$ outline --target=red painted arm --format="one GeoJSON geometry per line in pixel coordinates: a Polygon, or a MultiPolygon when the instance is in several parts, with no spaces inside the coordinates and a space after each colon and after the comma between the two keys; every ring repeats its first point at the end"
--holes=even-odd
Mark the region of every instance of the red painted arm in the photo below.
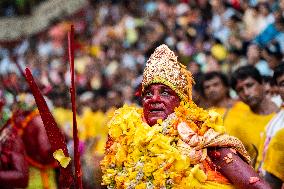
{"type": "Polygon", "coordinates": [[[208,154],[211,159],[216,166],[217,170],[221,172],[225,177],[231,181],[234,185],[235,186],[240,189],[270,189],[270,186],[262,179],[259,176],[250,165],[245,162],[236,154],[234,152],[227,148],[221,148],[217,149],[210,149],[208,150],[208,154]]]}
{"type": "Polygon", "coordinates": [[[13,169],[11,170],[6,170],[0,171],[0,186],[4,186],[14,188],[23,188],[27,187],[28,183],[28,166],[23,155],[23,154],[18,153],[14,152],[12,152],[9,154],[12,162],[13,169]]]}
{"type": "Polygon", "coordinates": [[[0,186],[4,186],[10,188],[23,188],[27,187],[28,183],[28,178],[29,174],[28,169],[28,164],[25,159],[24,154],[25,154],[24,150],[24,146],[20,138],[16,137],[12,140],[6,142],[11,142],[12,148],[13,149],[7,150],[5,151],[7,152],[2,152],[6,149],[0,148],[0,152],[2,155],[4,154],[8,161],[5,163],[8,163],[10,168],[9,170],[1,170],[0,168],[0,186]]]}

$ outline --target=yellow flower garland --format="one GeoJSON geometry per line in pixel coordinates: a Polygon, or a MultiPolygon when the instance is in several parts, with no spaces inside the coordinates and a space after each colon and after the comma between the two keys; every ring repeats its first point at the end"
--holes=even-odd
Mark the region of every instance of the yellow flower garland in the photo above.
{"type": "Polygon", "coordinates": [[[108,124],[109,130],[109,142],[112,144],[107,144],[106,154],[101,164],[103,174],[103,184],[108,186],[108,188],[131,188],[140,189],[163,188],[200,188],[207,178],[206,174],[199,168],[199,164],[193,164],[189,156],[185,155],[182,148],[177,145],[180,140],[176,127],[178,123],[185,122],[190,128],[201,136],[211,127],[218,132],[223,133],[224,129],[222,125],[222,120],[219,114],[213,111],[208,112],[196,106],[193,102],[187,103],[182,102],[179,107],[175,109],[175,113],[171,114],[165,121],[158,120],[157,124],[151,127],[142,120],[143,112],[141,108],[125,105],[116,111],[113,118],[108,124]]]}

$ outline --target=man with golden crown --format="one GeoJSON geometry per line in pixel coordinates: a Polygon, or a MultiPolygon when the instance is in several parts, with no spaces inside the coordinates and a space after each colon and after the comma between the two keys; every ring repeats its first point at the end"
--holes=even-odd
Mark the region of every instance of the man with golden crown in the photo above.
{"type": "Polygon", "coordinates": [[[109,130],[109,136],[106,145],[105,157],[101,163],[103,174],[103,184],[111,188],[133,188],[137,189],[162,188],[216,188],[220,189],[233,188],[269,188],[269,185],[262,180],[250,165],[250,159],[242,143],[236,138],[225,134],[222,119],[219,114],[211,110],[206,111],[196,106],[192,100],[192,86],[193,80],[191,74],[183,65],[178,62],[177,57],[166,45],[161,45],[156,49],[147,62],[144,70],[142,84],[142,102],[143,108],[125,105],[116,111],[113,117],[108,124],[109,130]]]}

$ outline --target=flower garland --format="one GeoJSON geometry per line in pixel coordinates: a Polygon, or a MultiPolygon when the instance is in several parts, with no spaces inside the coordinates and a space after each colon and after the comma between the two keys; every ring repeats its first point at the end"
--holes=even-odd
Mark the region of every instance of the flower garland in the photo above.
{"type": "MultiPolygon", "coordinates": [[[[223,133],[224,129],[222,125],[222,120],[219,114],[213,111],[208,112],[196,106],[193,102],[187,103],[182,102],[178,108],[176,108],[174,113],[168,116],[166,120],[158,120],[158,123],[151,127],[142,120],[143,112],[141,108],[126,105],[116,111],[113,118],[108,124],[109,130],[109,139],[106,145],[106,155],[101,163],[103,174],[103,184],[108,186],[108,188],[146,189],[161,188],[186,188],[199,187],[206,181],[207,177],[205,173],[201,169],[199,164],[192,161],[192,157],[184,153],[185,149],[180,137],[177,127],[179,123],[185,123],[201,137],[211,128],[218,132],[223,133]]],[[[201,152],[207,155],[207,150],[201,152]]]]}

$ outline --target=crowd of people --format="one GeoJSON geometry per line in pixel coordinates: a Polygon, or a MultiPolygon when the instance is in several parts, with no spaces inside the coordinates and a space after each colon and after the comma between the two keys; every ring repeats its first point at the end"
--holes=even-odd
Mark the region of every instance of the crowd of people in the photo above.
{"type": "Polygon", "coordinates": [[[45,0],[37,0],[31,1],[27,0],[13,1],[4,0],[0,2],[0,13],[1,17],[10,17],[22,15],[26,15],[31,14],[31,11],[33,7],[38,5],[39,4],[45,0]]]}
{"type": "MultiPolygon", "coordinates": [[[[237,0],[153,1],[149,0],[133,1],[114,1],[89,1],[89,5],[74,15],[62,17],[52,23],[44,32],[31,36],[24,37],[18,43],[4,44],[0,46],[1,119],[0,128],[4,126],[7,120],[20,108],[26,111],[34,112],[35,103],[20,69],[29,66],[46,99],[58,125],[66,136],[69,148],[72,152],[72,120],[71,101],[69,96],[70,79],[67,43],[67,33],[73,23],[75,30],[75,63],[77,95],[77,116],[83,172],[89,174],[84,174],[84,188],[92,188],[100,186],[99,163],[103,155],[108,129],[106,125],[114,111],[124,104],[134,104],[141,105],[139,94],[143,71],[146,61],[157,46],[165,44],[176,53],[180,61],[192,74],[195,81],[193,88],[193,101],[199,106],[205,109],[214,109],[223,116],[224,126],[229,134],[237,137],[242,141],[251,157],[254,168],[275,188],[280,188],[284,180],[284,163],[279,160],[284,158],[284,154],[281,150],[281,130],[282,110],[284,98],[283,91],[284,19],[284,0],[258,0],[241,1],[237,0]]],[[[26,146],[35,145],[33,151],[45,144],[24,140],[26,146]]],[[[50,156],[40,164],[51,164],[50,156]]],[[[56,181],[55,177],[49,183],[50,189],[56,181]]],[[[35,180],[44,182],[44,176],[35,180]]],[[[30,152],[30,156],[37,156],[34,152],[30,152]]],[[[30,181],[30,188],[36,186],[30,181]]],[[[0,163],[0,183],[1,187],[1,167],[0,163]]],[[[43,152],[48,154],[48,148],[43,152]]],[[[33,133],[29,132],[26,137],[33,133]]]]}

